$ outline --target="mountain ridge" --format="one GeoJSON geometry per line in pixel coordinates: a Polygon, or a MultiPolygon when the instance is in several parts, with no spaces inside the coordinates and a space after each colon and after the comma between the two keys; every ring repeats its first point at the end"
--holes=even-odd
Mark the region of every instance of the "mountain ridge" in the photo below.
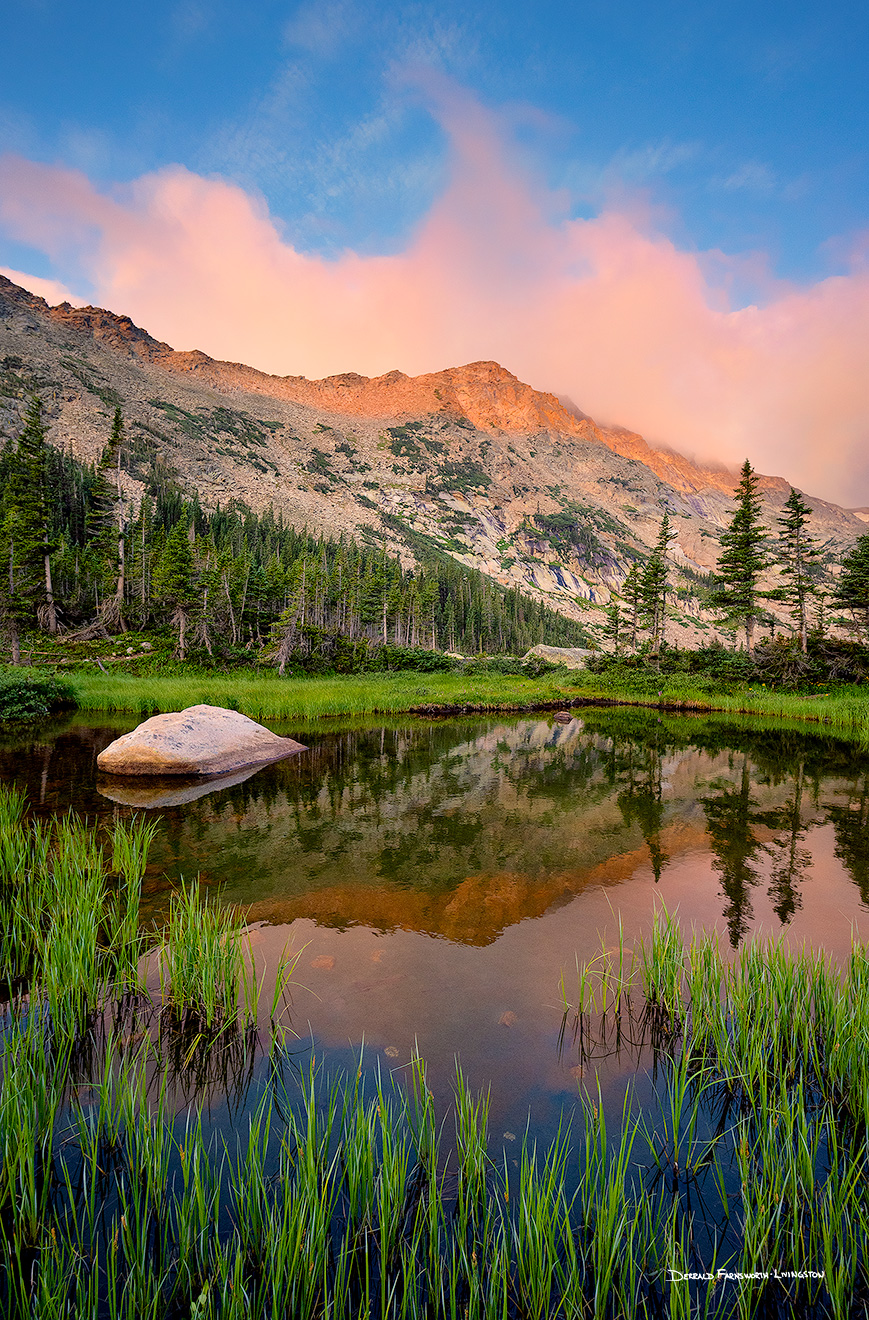
{"type": "MultiPolygon", "coordinates": [[[[277,376],[240,363],[215,359],[198,349],[178,351],[135,324],[130,317],[89,305],[76,307],[66,302],[53,306],[0,275],[0,290],[41,314],[90,337],[162,365],[167,371],[203,376],[219,388],[234,388],[322,408],[331,412],[377,418],[416,416],[422,411],[449,413],[452,408],[481,429],[529,432],[547,428],[601,442],[615,452],[643,461],[655,471],[680,473],[691,486],[721,483],[722,488],[735,488],[739,476],[724,465],[701,464],[671,449],[651,447],[641,435],[620,426],[603,427],[568,401],[520,381],[511,371],[492,360],[481,360],[412,377],[396,368],[375,378],[348,371],[313,380],[303,376],[277,376]]],[[[761,476],[763,483],[790,488],[782,477],[761,476]]]]}
{"type": "MultiPolygon", "coordinates": [[[[650,446],[636,433],[596,423],[571,402],[529,386],[495,361],[480,361],[412,377],[396,370],[372,379],[350,371],[312,382],[301,376],[272,376],[240,363],[221,362],[198,350],[175,350],[126,317],[98,307],[53,306],[0,275],[0,365],[5,373],[0,424],[11,435],[29,384],[44,393],[52,441],[92,462],[104,444],[109,408],[120,401],[131,438],[210,505],[236,497],[258,509],[272,506],[294,522],[354,536],[374,531],[409,559],[413,534],[424,535],[458,559],[594,625],[633,561],[647,556],[666,508],[676,531],[672,552],[679,606],[673,625],[675,640],[694,641],[715,627],[704,616],[698,582],[715,564],[719,532],[729,519],[737,474],[650,446]]],[[[863,515],[810,496],[817,531],[833,555],[865,530],[863,515]]],[[[791,485],[782,477],[764,476],[760,484],[771,528],[791,485]]],[[[142,469],[124,475],[130,500],[135,503],[146,483],[142,469]]]]}

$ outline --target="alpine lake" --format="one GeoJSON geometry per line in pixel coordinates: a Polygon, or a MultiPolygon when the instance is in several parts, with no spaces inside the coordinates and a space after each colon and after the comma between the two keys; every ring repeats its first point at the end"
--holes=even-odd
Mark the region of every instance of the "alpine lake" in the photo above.
{"type": "MultiPolygon", "coordinates": [[[[178,1242],[151,1315],[384,1315],[857,1314],[867,1297],[864,1115],[849,1110],[845,1082],[827,1101],[825,1065],[801,1055],[762,1115],[721,1059],[738,1035],[747,997],[761,987],[747,1018],[760,1021],[764,993],[786,1017],[788,966],[851,1003],[845,1033],[867,1054],[869,1006],[857,1001],[855,948],[869,932],[869,751],[808,726],[637,709],[586,707],[565,724],[544,713],[272,726],[309,748],[291,759],[220,780],[136,782],[98,774],[96,755],[138,720],[78,714],[0,738],[0,782],[25,791],[27,820],[47,823],[74,812],[98,835],[132,818],[156,821],[141,893],[139,923],[157,944],[175,891],[194,880],[209,903],[239,908],[247,918],[246,956],[255,969],[259,1004],[248,1027],[225,1030],[213,1046],[181,1035],[148,1061],[146,1090],[177,1138],[166,1164],[166,1183],[184,1184],[184,1137],[192,1112],[215,1162],[251,1142],[278,1072],[285,1104],[348,1110],[347,1090],[414,1123],[421,1081],[437,1132],[444,1252],[456,1254],[445,1224],[461,1208],[467,1133],[455,1110],[470,1106],[482,1126],[486,1165],[477,1192],[504,1190],[503,1264],[474,1292],[477,1249],[452,1302],[428,1280],[411,1305],[406,1279],[384,1247],[367,1285],[355,1265],[335,1303],[337,1202],[331,1205],[331,1270],[309,1302],[278,1305],[247,1283],[247,1310],[232,1311],[232,1265],[204,1265],[184,1292],[178,1242]],[[523,1188],[554,1169],[569,1228],[523,1283],[523,1188]],[[779,1152],[790,1140],[784,1114],[801,1085],[806,1122],[798,1183],[779,1190],[758,1151],[774,1110],[779,1152]],[[724,1046],[701,1041],[687,990],[691,941],[698,962],[716,960],[724,1046]],[[588,1196],[590,1178],[607,1187],[622,1156],[622,1205],[632,1207],[612,1248],[610,1278],[594,1243],[607,1226],[588,1196]],[[629,1269],[624,1257],[641,1198],[654,1209],[659,1256],[629,1269]],[[766,1237],[751,1178],[766,1179],[780,1211],[766,1237]],[[858,1165],[849,1194],[836,1212],[829,1183],[858,1165]],[[677,1002],[662,989],[671,958],[679,962],[677,1002]],[[686,1081],[686,1055],[701,1059],[686,1081]]],[[[81,1310],[33,1309],[26,1314],[136,1314],[123,1300],[133,1266],[111,1264],[125,1193],[105,1184],[105,1218],[76,1248],[104,1281],[86,1306],[79,1272],[57,1294],[81,1310]]],[[[65,1132],[95,1105],[102,1063],[83,1050],[59,1113],[43,1219],[59,1213],[65,1132]]],[[[104,1005],[90,1034],[132,1050],[144,1032],[128,1003],[129,1018],[104,1005]]],[[[213,1239],[225,1244],[238,1235],[231,1170],[217,1173],[213,1239]]],[[[375,1191],[388,1157],[381,1131],[372,1138],[370,1242],[353,1248],[371,1259],[384,1212],[375,1191]]],[[[267,1177],[279,1176],[283,1107],[261,1149],[267,1177]]],[[[816,1036],[830,1028],[817,986],[802,1008],[816,1036]]],[[[11,1284],[11,1255],[5,1261],[9,1314],[26,1313],[11,1284]]],[[[399,1237],[425,1196],[406,1193],[399,1237]]],[[[141,966],[153,1000],[160,996],[152,955],[141,966]]],[[[425,1162],[412,1136],[406,1178],[425,1162]]],[[[772,1019],[759,1049],[778,1051],[772,1019]]],[[[15,1017],[7,987],[6,1031],[15,1017]]]]}

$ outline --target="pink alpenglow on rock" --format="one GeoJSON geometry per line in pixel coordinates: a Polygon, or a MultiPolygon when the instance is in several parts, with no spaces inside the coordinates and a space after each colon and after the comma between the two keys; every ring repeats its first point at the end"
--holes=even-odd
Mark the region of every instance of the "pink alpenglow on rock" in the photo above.
{"type": "Polygon", "coordinates": [[[279,760],[308,749],[291,738],[280,737],[237,711],[206,705],[197,705],[180,712],[162,714],[151,717],[129,733],[117,739],[98,755],[97,764],[101,771],[122,775],[217,775],[279,760]]]}

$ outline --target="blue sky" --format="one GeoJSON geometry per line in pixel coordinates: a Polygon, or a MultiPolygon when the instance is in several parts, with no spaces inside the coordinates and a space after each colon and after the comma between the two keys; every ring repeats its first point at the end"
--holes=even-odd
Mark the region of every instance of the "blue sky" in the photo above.
{"type": "MultiPolygon", "coordinates": [[[[867,224],[867,6],[863,4],[626,3],[453,4],[278,3],[234,4],[221,0],[155,1],[141,6],[6,0],[4,77],[0,97],[0,149],[81,169],[96,183],[114,184],[170,163],[231,179],[264,197],[289,239],[302,250],[387,252],[402,244],[445,184],[445,134],[403,76],[412,65],[432,65],[514,120],[518,147],[572,215],[591,214],[614,188],[643,188],[661,210],[658,221],[682,246],[738,252],[763,250],[780,276],[806,281],[840,267],[850,234],[867,224]]],[[[0,264],[61,276],[44,254],[8,237],[0,245],[0,264]]]]}

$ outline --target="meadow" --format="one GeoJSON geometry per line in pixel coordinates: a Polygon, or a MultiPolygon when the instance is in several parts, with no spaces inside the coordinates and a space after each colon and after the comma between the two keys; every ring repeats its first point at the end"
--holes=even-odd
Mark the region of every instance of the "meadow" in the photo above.
{"type": "Polygon", "coordinates": [[[137,911],[152,829],[137,820],[113,823],[100,838],[72,814],[45,824],[29,821],[21,794],[0,790],[0,981],[3,991],[0,1115],[0,1299],[9,1317],[408,1317],[558,1317],[863,1315],[869,1296],[866,1128],[869,1117],[869,954],[857,944],[841,969],[814,955],[754,942],[725,955],[714,937],[690,935],[661,910],[648,940],[630,951],[622,941],[561,979],[562,1033],[577,1043],[583,1070],[575,1103],[552,1143],[538,1148],[530,1124],[514,1163],[488,1130],[488,1094],[471,1092],[457,1066],[451,1104],[434,1103],[422,1058],[389,1077],[360,1059],[352,1073],[331,1075],[321,1060],[300,1068],[281,1002],[294,966],[284,965],[271,1002],[264,1005],[242,913],[203,899],[195,886],[179,889],[161,929],[142,930],[137,911]],[[619,1106],[598,1091],[596,1059],[623,1054],[634,1075],[619,1106]]]}
{"type": "Polygon", "coordinates": [[[711,711],[824,724],[839,737],[869,740],[869,694],[864,684],[842,684],[818,693],[791,692],[745,684],[715,683],[701,675],[673,674],[625,676],[556,669],[536,677],[489,671],[420,673],[390,672],[342,676],[277,678],[274,674],[248,671],[162,675],[103,674],[90,669],[65,675],[78,708],[88,711],[125,712],[147,715],[203,703],[236,709],[259,721],[310,721],[333,716],[361,716],[409,712],[428,714],[492,710],[517,711],[594,703],[608,703],[661,708],[674,711],[711,711]]]}

